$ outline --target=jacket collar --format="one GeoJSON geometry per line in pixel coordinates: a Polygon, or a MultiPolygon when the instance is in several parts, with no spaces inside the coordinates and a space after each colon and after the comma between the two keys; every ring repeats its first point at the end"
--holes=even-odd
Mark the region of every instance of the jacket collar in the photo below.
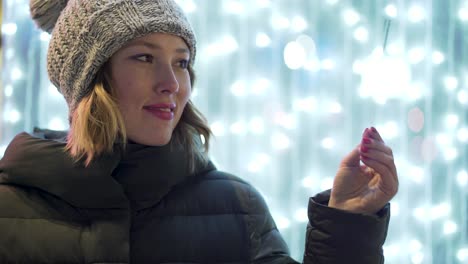
{"type": "MultiPolygon", "coordinates": [[[[176,185],[185,180],[189,175],[188,165],[185,153],[181,150],[173,149],[169,145],[160,147],[152,147],[129,143],[124,151],[120,146],[112,153],[104,155],[98,158],[87,167],[74,162],[68,154],[64,151],[65,143],[63,139],[55,139],[40,133],[33,135],[22,133],[15,137],[6,150],[3,158],[0,162],[0,183],[40,189],[62,199],[76,207],[97,209],[102,208],[126,208],[130,205],[129,201],[139,210],[156,204],[176,185]]],[[[215,169],[213,165],[210,163],[206,165],[197,165],[196,174],[215,169]]]]}

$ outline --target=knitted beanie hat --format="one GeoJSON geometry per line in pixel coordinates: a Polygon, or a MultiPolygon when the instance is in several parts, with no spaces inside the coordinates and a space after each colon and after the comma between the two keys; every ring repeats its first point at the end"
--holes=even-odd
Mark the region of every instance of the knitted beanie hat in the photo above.
{"type": "Polygon", "coordinates": [[[64,96],[68,104],[70,113],[74,111],[81,100],[93,90],[92,85],[98,71],[111,56],[128,42],[134,39],[155,32],[172,34],[180,37],[186,41],[191,53],[191,63],[193,66],[196,50],[196,41],[192,28],[179,6],[172,0],[30,0],[31,16],[42,30],[52,33],[47,56],[47,67],[50,80],[64,96]]]}

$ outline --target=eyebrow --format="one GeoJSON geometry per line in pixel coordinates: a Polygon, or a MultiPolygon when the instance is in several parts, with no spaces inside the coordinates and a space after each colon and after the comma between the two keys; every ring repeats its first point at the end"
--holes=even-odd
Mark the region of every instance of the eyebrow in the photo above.
{"type": "MultiPolygon", "coordinates": [[[[127,47],[138,46],[144,46],[154,50],[159,50],[163,49],[162,47],[156,44],[151,43],[146,41],[140,40],[127,45],[127,47]]],[[[178,48],[174,50],[178,53],[185,53],[190,54],[190,52],[188,49],[184,48],[178,48]]]]}

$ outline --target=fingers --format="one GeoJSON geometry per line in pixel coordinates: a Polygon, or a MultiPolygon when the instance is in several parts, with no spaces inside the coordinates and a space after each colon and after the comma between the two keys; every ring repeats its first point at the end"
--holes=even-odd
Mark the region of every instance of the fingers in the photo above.
{"type": "Polygon", "coordinates": [[[398,189],[398,179],[396,175],[386,166],[382,163],[376,160],[370,159],[372,158],[363,157],[362,162],[367,166],[373,169],[381,175],[383,177],[380,177],[382,189],[381,187],[381,190],[389,196],[390,198],[394,196],[398,189]]]}
{"type": "Polygon", "coordinates": [[[380,142],[384,143],[384,141],[380,135],[375,127],[370,127],[372,128],[366,128],[363,134],[363,138],[367,137],[375,139],[380,142]]]}
{"type": "Polygon", "coordinates": [[[341,167],[359,167],[360,165],[360,157],[359,144],[358,147],[354,148],[349,154],[345,156],[341,162],[341,167]]]}
{"type": "Polygon", "coordinates": [[[376,129],[372,127],[371,129],[366,129],[363,134],[363,138],[361,144],[360,151],[361,159],[364,164],[372,168],[383,176],[384,180],[389,179],[398,182],[396,166],[395,166],[392,149],[385,144],[382,138],[376,129]]]}

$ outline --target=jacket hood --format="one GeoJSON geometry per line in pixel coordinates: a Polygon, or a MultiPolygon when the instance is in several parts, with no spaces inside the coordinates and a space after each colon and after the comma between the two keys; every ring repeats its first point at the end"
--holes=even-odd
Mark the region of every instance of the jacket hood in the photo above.
{"type": "MultiPolygon", "coordinates": [[[[65,150],[67,132],[36,129],[34,134],[22,133],[18,134],[8,146],[0,163],[0,183],[39,189],[58,197],[78,208],[127,208],[130,201],[137,210],[152,206],[157,203],[176,185],[182,182],[190,175],[186,155],[182,148],[176,149],[169,144],[165,146],[157,147],[146,146],[129,142],[125,149],[116,144],[113,152],[98,157],[87,167],[74,161],[65,150]]],[[[209,163],[204,165],[196,164],[196,175],[216,168],[209,163]]]]}

